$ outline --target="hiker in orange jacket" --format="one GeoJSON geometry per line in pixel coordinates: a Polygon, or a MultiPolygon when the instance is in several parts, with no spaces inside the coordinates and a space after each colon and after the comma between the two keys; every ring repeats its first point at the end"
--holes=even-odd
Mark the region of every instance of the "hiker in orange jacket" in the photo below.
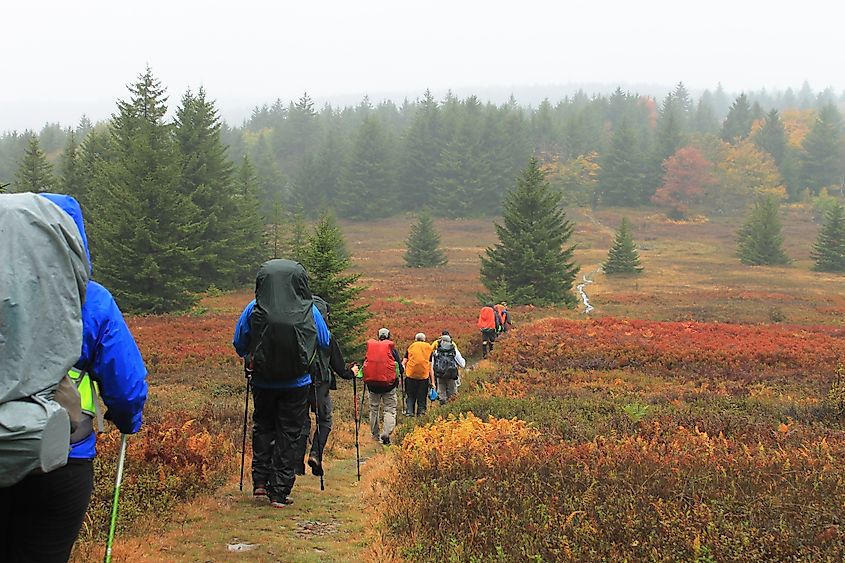
{"type": "Polygon", "coordinates": [[[486,359],[488,351],[493,349],[493,344],[495,340],[497,332],[501,324],[498,314],[491,303],[487,303],[482,308],[479,315],[477,325],[481,332],[482,342],[482,357],[486,359]]]}
{"type": "Polygon", "coordinates": [[[500,303],[495,305],[494,308],[499,316],[500,325],[498,331],[500,333],[506,333],[511,328],[511,324],[509,312],[507,308],[507,303],[503,301],[500,303]]]}
{"type": "Polygon", "coordinates": [[[427,342],[425,333],[418,333],[415,337],[415,342],[408,347],[403,362],[405,370],[405,387],[406,393],[405,416],[422,416],[426,411],[429,387],[435,387],[434,376],[431,360],[433,346],[427,342]]]}

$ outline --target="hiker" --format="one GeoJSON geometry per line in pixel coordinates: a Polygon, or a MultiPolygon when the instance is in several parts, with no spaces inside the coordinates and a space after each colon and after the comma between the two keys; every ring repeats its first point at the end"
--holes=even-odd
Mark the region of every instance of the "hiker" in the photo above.
{"type": "Polygon", "coordinates": [[[501,324],[498,314],[491,303],[487,303],[482,308],[479,315],[477,325],[481,332],[482,342],[482,358],[486,358],[488,351],[492,351],[494,342],[496,338],[496,334],[501,324]]]}
{"type": "MultiPolygon", "coordinates": [[[[328,391],[337,389],[336,375],[348,381],[357,376],[358,370],[357,364],[347,365],[333,333],[330,338],[329,349],[319,349],[311,372],[312,382],[308,397],[310,411],[315,413],[316,425],[307,462],[314,476],[323,476],[322,458],[332,425],[333,402],[328,391]]],[[[298,464],[296,470],[297,475],[305,475],[304,458],[308,440],[311,433],[311,416],[306,414],[304,425],[297,444],[298,464]]],[[[314,296],[314,302],[326,322],[330,323],[330,308],[327,302],[318,296],[314,296]]]]}
{"type": "Polygon", "coordinates": [[[396,423],[397,392],[396,388],[401,378],[404,374],[404,369],[389,330],[385,327],[378,330],[378,340],[368,339],[366,354],[363,366],[363,380],[369,394],[370,416],[371,433],[374,440],[386,445],[391,444],[391,435],[396,423]],[[383,427],[379,433],[379,412],[380,406],[383,410],[384,418],[383,427]]]}
{"type": "Polygon", "coordinates": [[[311,381],[310,371],[317,354],[317,348],[329,348],[330,334],[309,290],[306,270],[296,261],[275,259],[264,263],[257,273],[254,299],[247,305],[236,324],[233,345],[238,355],[246,359],[253,393],[253,459],[252,464],[253,496],[269,498],[272,507],[281,508],[294,502],[289,496],[294,484],[297,452],[296,444],[308,412],[308,398],[311,381]]]}
{"type": "Polygon", "coordinates": [[[403,364],[405,376],[405,390],[406,394],[405,411],[405,416],[420,416],[425,414],[429,387],[435,387],[434,374],[431,363],[432,345],[427,342],[425,333],[416,333],[414,342],[408,347],[403,360],[403,364]]]}
{"type": "MultiPolygon", "coordinates": [[[[47,427],[39,438],[42,462],[32,467],[37,470],[23,477],[16,463],[26,451],[27,437],[18,431],[14,453],[6,451],[0,442],[0,561],[67,561],[87,511],[93,487],[96,436],[92,419],[100,413],[96,396],[98,389],[107,407],[105,418],[113,421],[124,434],[139,431],[146,394],[145,369],[137,347],[109,291],[90,279],[91,269],[81,209],[71,196],[49,194],[0,195],[0,243],[0,259],[14,283],[9,287],[0,275],[4,301],[26,312],[31,322],[8,323],[6,317],[11,311],[0,308],[0,363],[6,371],[0,378],[0,427],[8,427],[2,408],[25,398],[28,405],[45,404],[44,413],[50,416],[53,397],[64,407],[71,424],[65,427],[64,443],[56,443],[61,465],[57,468],[43,465],[55,436],[47,427]],[[8,374],[27,374],[10,388],[2,382],[8,374]],[[39,240],[33,239],[31,226],[40,226],[39,240]],[[59,239],[44,236],[51,232],[61,232],[59,239]],[[80,272],[67,271],[71,261],[80,272]],[[18,212],[25,208],[25,220],[18,212]],[[9,255],[9,247],[18,249],[9,255]],[[49,374],[50,384],[43,378],[49,374]]],[[[15,426],[36,428],[25,409],[14,413],[15,426]]]]}
{"type": "Polygon", "coordinates": [[[500,333],[507,333],[512,326],[511,324],[509,312],[507,308],[507,304],[504,300],[500,303],[495,305],[494,308],[496,312],[499,316],[500,325],[498,331],[500,333]]]}
{"type": "Polygon", "coordinates": [[[460,378],[458,368],[465,368],[466,363],[448,331],[444,330],[434,349],[432,362],[433,370],[437,383],[437,391],[440,404],[443,405],[456,397],[460,378]]]}

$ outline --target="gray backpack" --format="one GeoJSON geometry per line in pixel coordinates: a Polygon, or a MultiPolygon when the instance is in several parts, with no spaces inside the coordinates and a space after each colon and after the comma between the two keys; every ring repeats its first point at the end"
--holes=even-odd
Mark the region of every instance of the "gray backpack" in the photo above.
{"type": "Polygon", "coordinates": [[[49,200],[31,193],[19,194],[0,194],[0,340],[0,487],[11,486],[33,472],[47,472],[66,464],[70,442],[70,423],[67,411],[54,400],[56,389],[80,355],[82,338],[81,308],[84,301],[89,271],[89,265],[80,235],[71,217],[49,200]]]}

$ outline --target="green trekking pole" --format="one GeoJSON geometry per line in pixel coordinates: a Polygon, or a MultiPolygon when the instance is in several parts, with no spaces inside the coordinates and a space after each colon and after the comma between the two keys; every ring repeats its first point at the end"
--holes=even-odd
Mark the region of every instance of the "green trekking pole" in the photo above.
{"type": "Polygon", "coordinates": [[[118,461],[116,478],[111,515],[110,525],[104,561],[107,563],[111,563],[112,549],[116,526],[117,521],[119,496],[122,480],[123,470],[127,444],[127,434],[122,434],[118,461]]]}

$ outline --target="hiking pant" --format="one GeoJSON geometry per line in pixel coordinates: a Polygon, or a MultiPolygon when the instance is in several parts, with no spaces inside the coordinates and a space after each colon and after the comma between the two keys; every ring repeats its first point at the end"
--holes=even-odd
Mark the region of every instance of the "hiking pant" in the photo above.
{"type": "Polygon", "coordinates": [[[429,386],[429,379],[419,380],[406,377],[405,382],[406,397],[405,412],[408,416],[420,416],[425,414],[427,405],[426,403],[429,386]]]}
{"type": "MultiPolygon", "coordinates": [[[[315,413],[317,421],[317,427],[311,440],[310,454],[322,464],[322,457],[332,426],[332,416],[333,406],[329,392],[330,388],[330,382],[322,382],[309,387],[308,400],[310,411],[315,413]]],[[[303,423],[303,427],[297,443],[297,464],[302,464],[306,452],[308,439],[311,435],[311,417],[307,410],[303,423]]]]}
{"type": "Polygon", "coordinates": [[[253,455],[252,470],[253,486],[265,484],[271,501],[283,501],[290,493],[294,484],[297,455],[296,443],[302,431],[303,421],[307,413],[309,385],[297,388],[287,389],[273,389],[253,388],[254,402],[253,427],[253,455]]]}
{"type": "Polygon", "coordinates": [[[382,405],[384,416],[384,422],[381,436],[390,436],[395,427],[396,422],[397,392],[396,388],[383,393],[376,393],[368,389],[370,410],[369,415],[372,436],[376,439],[380,438],[379,429],[379,409],[382,405]]]}
{"type": "Polygon", "coordinates": [[[482,345],[482,354],[485,358],[488,351],[492,351],[494,342],[496,338],[496,333],[495,329],[481,329],[482,345]]]}
{"type": "Polygon", "coordinates": [[[27,562],[66,563],[70,556],[71,550],[81,528],[93,488],[93,461],[71,459],[65,466],[45,474],[31,474],[13,486],[0,488],[0,561],[7,563],[27,562]]]}
{"type": "Polygon", "coordinates": [[[441,405],[457,396],[457,379],[437,378],[437,392],[439,397],[439,401],[441,405]]]}

